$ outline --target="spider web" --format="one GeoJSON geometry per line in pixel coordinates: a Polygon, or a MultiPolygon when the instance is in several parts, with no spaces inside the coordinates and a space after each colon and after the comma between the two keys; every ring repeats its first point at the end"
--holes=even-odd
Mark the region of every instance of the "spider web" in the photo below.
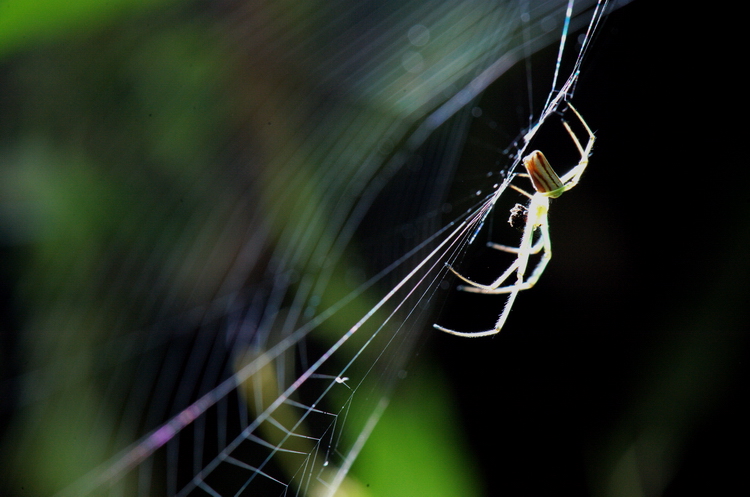
{"type": "MultiPolygon", "coordinates": [[[[159,202],[131,209],[93,252],[66,254],[75,274],[95,273],[88,283],[64,274],[62,287],[44,294],[47,311],[33,320],[31,338],[47,345],[20,383],[29,394],[22,408],[33,415],[18,442],[28,447],[17,463],[24,477],[49,470],[34,459],[49,450],[68,463],[44,484],[64,495],[376,495],[349,472],[387,407],[393,388],[407,377],[406,365],[434,320],[430,307],[445,271],[444,263],[459,256],[482,229],[494,204],[510,183],[527,144],[574,93],[584,58],[601,20],[612,6],[591,1],[464,2],[434,5],[416,2],[338,4],[248,5],[228,2],[210,12],[221,43],[248,85],[248,113],[237,110],[234,125],[249,146],[221,150],[229,185],[197,167],[180,192],[159,191],[159,202]],[[454,220],[443,226],[444,202],[482,92],[513,68],[549,44],[559,45],[543,107],[529,110],[524,130],[508,144],[502,178],[489,191],[453,204],[454,220]],[[46,444],[33,441],[58,431],[61,440],[46,444]],[[82,330],[93,330],[83,342],[73,337],[82,330]],[[192,194],[194,210],[179,207],[192,194]],[[86,442],[73,442],[88,430],[86,442]]],[[[129,61],[140,68],[150,62],[145,55],[129,61]]],[[[526,64],[526,81],[537,87],[526,64]]]]}

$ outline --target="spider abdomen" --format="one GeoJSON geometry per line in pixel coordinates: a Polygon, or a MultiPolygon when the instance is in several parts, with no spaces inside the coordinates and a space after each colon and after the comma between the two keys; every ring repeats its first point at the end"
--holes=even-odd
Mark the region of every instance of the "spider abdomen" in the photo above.
{"type": "Polygon", "coordinates": [[[533,185],[536,191],[550,197],[555,198],[559,196],[564,190],[564,184],[552,168],[549,162],[541,151],[535,150],[526,156],[523,160],[524,165],[529,175],[533,185]]]}

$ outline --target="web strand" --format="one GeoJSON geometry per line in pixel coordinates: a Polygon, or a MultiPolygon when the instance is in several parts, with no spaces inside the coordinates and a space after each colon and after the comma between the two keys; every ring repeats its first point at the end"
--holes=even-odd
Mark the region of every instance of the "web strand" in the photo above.
{"type": "MultiPolygon", "coordinates": [[[[304,6],[294,15],[322,23],[297,26],[282,12],[237,11],[230,24],[238,44],[267,49],[287,47],[277,65],[305,70],[305,81],[274,81],[261,89],[270,92],[253,105],[285,117],[285,141],[267,131],[275,122],[258,129],[261,155],[270,164],[252,180],[264,186],[260,193],[239,187],[236,198],[201,218],[199,231],[221,241],[210,247],[191,246],[188,228],[178,236],[179,258],[189,269],[174,279],[194,290],[172,289],[167,296],[179,304],[164,307],[142,332],[133,333],[131,357],[157,363],[151,377],[145,369],[132,376],[147,384],[129,384],[125,396],[142,397],[147,407],[117,451],[57,495],[146,494],[166,489],[170,495],[334,495],[338,488],[358,485],[349,472],[388,407],[392,390],[403,377],[415,347],[429,327],[431,308],[447,270],[476,240],[496,205],[505,199],[523,152],[541,127],[575,92],[583,61],[607,9],[607,1],[566,2],[520,2],[478,11],[468,6],[435,8],[417,3],[388,12],[350,5],[346,15],[306,11],[304,6]],[[498,184],[466,202],[469,206],[441,228],[442,193],[423,196],[394,195],[391,204],[434,202],[396,235],[366,228],[378,225],[383,192],[406,171],[430,167],[448,174],[428,173],[418,178],[437,191],[457,161],[441,157],[467,139],[457,132],[440,139],[439,131],[468,129],[467,108],[477,103],[484,91],[522,60],[526,65],[529,124],[498,184]],[[551,88],[539,115],[534,117],[531,55],[559,40],[551,88]],[[571,66],[566,66],[570,34],[587,27],[571,66]],[[227,251],[234,254],[231,263],[209,265],[227,251]],[[219,243],[241,232],[245,230],[238,245],[219,243]],[[244,217],[252,201],[262,214],[244,217]],[[360,19],[351,25],[339,25],[343,18],[360,19]],[[136,335],[152,336],[144,346],[136,335]],[[213,287],[200,288],[203,280],[211,280],[213,287]],[[545,29],[552,20],[559,30],[545,29]]],[[[176,260],[154,257],[147,262],[167,274],[176,260]]],[[[145,280],[135,286],[150,298],[159,293],[145,280]]],[[[265,54],[257,60],[267,63],[275,53],[265,54]]],[[[201,191],[205,177],[190,188],[201,191]]]]}

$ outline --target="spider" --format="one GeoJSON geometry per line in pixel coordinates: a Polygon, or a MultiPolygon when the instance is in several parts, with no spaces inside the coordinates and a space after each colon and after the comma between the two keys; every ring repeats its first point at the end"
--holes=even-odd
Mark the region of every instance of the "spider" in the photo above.
{"type": "Polygon", "coordinates": [[[447,333],[464,337],[478,337],[494,335],[500,332],[507,318],[518,292],[533,287],[544,271],[552,256],[548,222],[549,198],[556,198],[577,185],[588,164],[595,139],[594,134],[576,109],[568,102],[569,107],[580,121],[588,134],[588,141],[584,149],[567,122],[562,122],[581,155],[581,159],[578,164],[561,177],[556,174],[542,152],[535,150],[522,159],[527,172],[524,176],[528,176],[535,190],[533,195],[521,189],[511,185],[516,190],[530,199],[526,208],[517,204],[511,212],[509,222],[513,225],[523,224],[523,233],[519,247],[513,247],[488,242],[490,248],[518,255],[515,261],[492,284],[484,285],[473,281],[461,275],[449,265],[448,269],[468,285],[459,285],[459,290],[475,293],[488,294],[509,294],[504,308],[492,330],[474,332],[459,332],[434,324],[434,328],[447,333]],[[543,250],[543,254],[528,278],[524,279],[530,256],[543,250]],[[511,285],[501,286],[515,271],[517,280],[511,285]],[[534,243],[534,233],[538,228],[540,235],[534,243]]]}

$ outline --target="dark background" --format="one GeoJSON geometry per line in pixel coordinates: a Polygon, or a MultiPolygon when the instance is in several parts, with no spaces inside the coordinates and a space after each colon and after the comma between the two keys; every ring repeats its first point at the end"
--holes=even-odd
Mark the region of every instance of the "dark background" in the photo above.
{"type": "MultiPolygon", "coordinates": [[[[743,393],[747,386],[748,328],[748,196],[742,187],[749,175],[743,161],[725,160],[727,91],[715,69],[721,57],[709,12],[677,12],[651,2],[636,1],[609,17],[584,67],[574,103],[598,136],[590,164],[578,187],[551,201],[550,226],[554,257],[536,288],[519,295],[503,331],[495,337],[471,340],[439,335],[434,338],[454,390],[460,399],[457,405],[487,481],[490,495],[588,495],[609,488],[613,495],[691,495],[736,493],[747,486],[740,454],[747,439],[743,393]],[[597,470],[618,467],[609,480],[597,470]]],[[[465,331],[490,329],[504,303],[503,297],[456,295],[439,318],[465,331]]],[[[503,269],[481,261],[469,276],[489,281],[503,269]]],[[[555,57],[553,47],[537,57],[555,57]]],[[[565,146],[565,138],[546,147],[565,146]]],[[[493,99],[491,88],[483,98],[493,99]]]]}

